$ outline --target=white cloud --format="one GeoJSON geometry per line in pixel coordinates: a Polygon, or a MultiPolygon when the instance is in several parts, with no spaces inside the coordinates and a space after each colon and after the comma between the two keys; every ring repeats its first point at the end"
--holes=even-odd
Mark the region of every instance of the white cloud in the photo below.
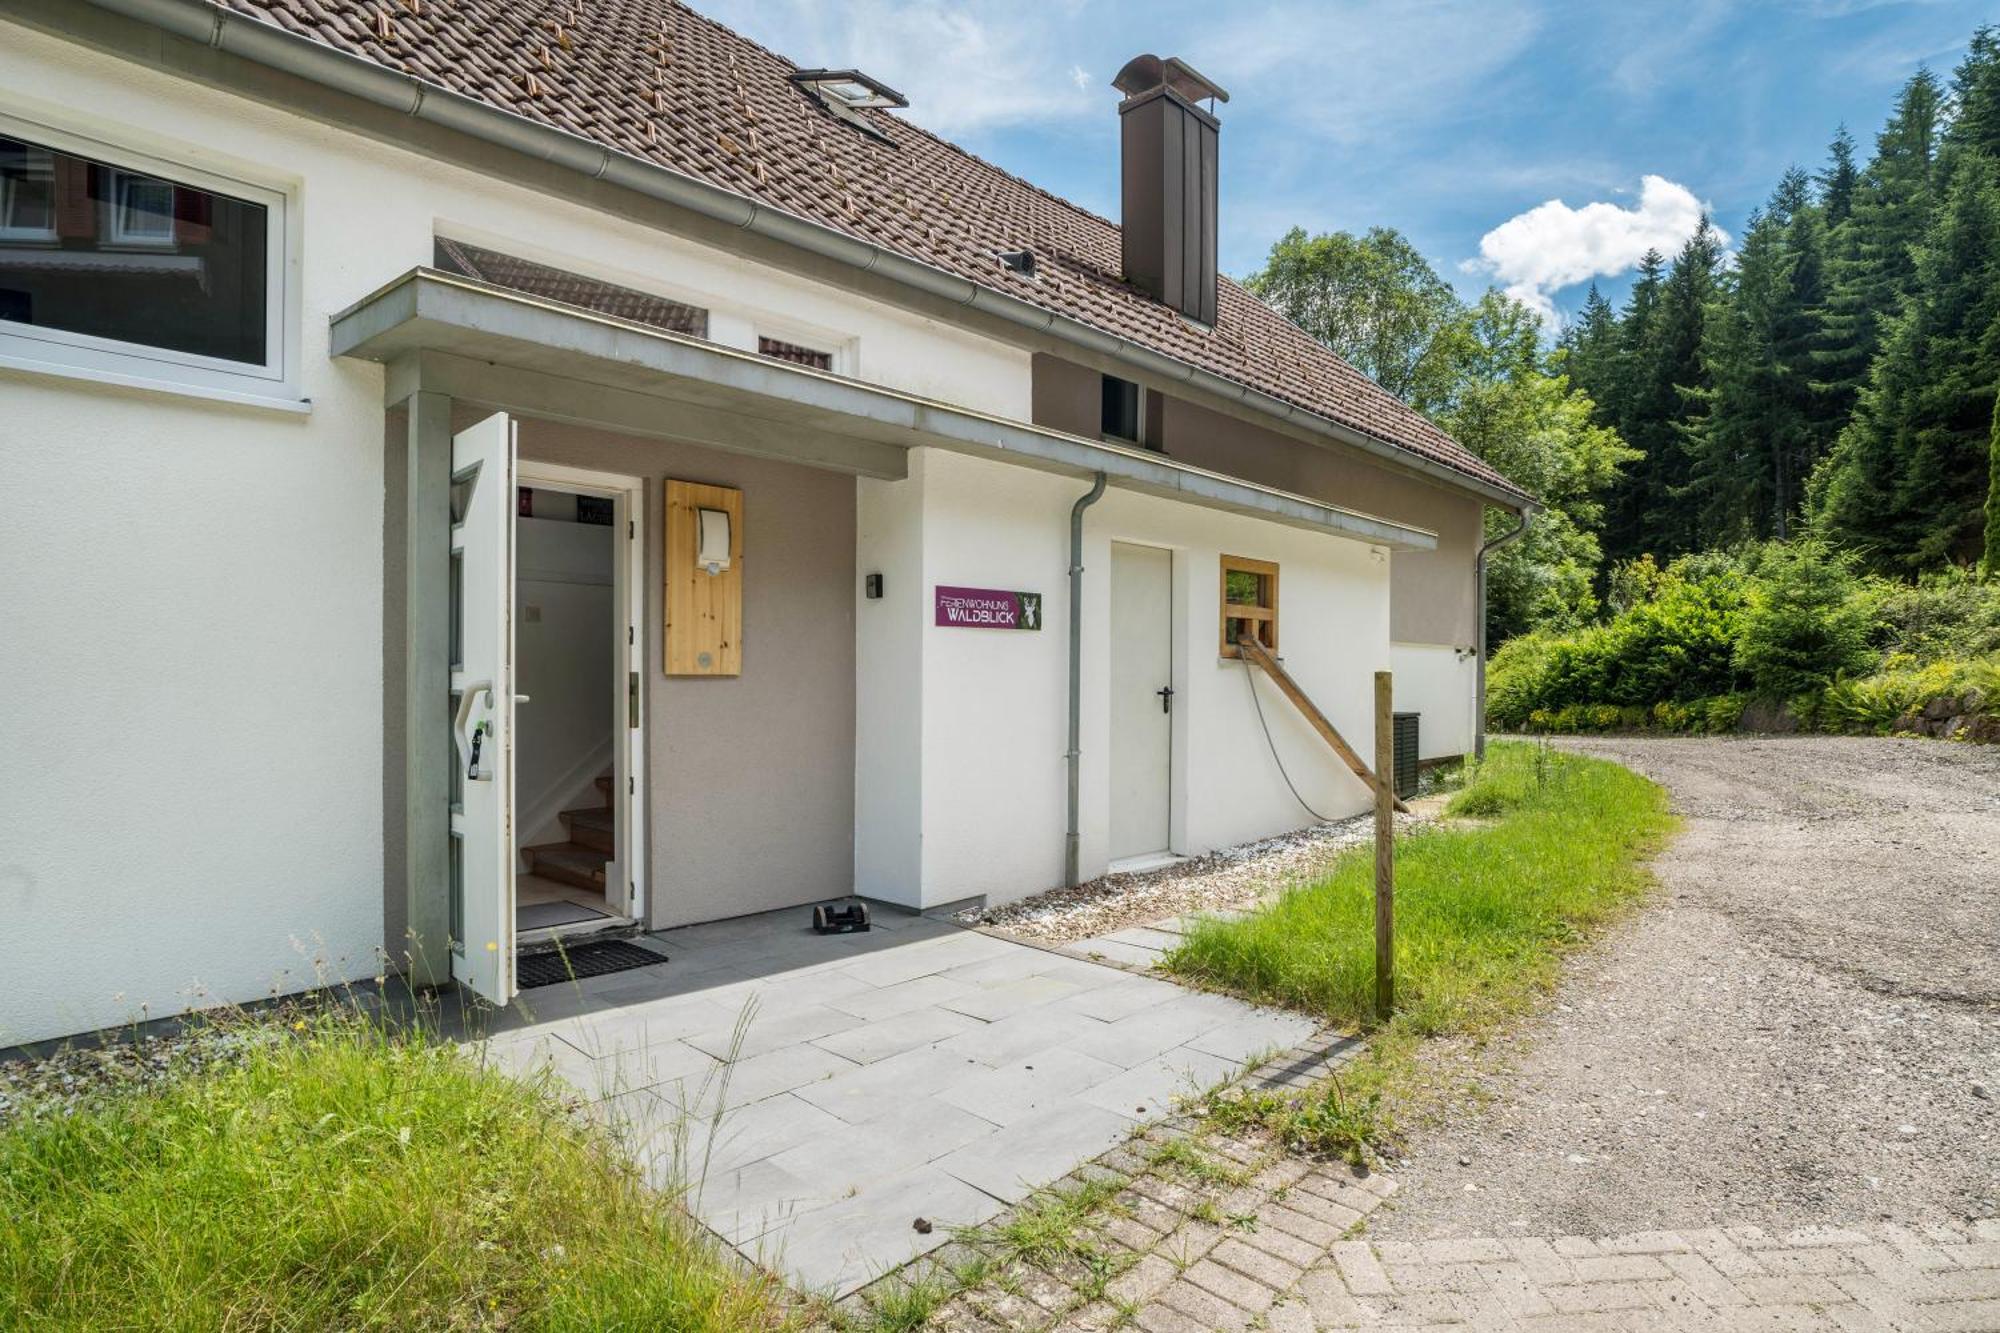
{"type": "MultiPolygon", "coordinates": [[[[1052,122],[1103,111],[1111,93],[1094,87],[1061,38],[1061,22],[1029,21],[1018,4],[989,0],[854,0],[840,5],[819,0],[697,0],[697,8],[804,66],[857,67],[910,97],[909,119],[941,135],[965,135],[1010,126],[1052,122]]],[[[1036,20],[1064,18],[1059,5],[1033,15],[1036,20]]]]}
{"type": "Polygon", "coordinates": [[[1599,200],[1576,208],[1554,198],[1501,223],[1481,237],[1479,256],[1464,263],[1465,271],[1485,274],[1502,286],[1508,294],[1538,310],[1548,321],[1554,319],[1553,293],[1592,278],[1612,276],[1632,269],[1649,249],[1671,255],[1696,229],[1705,207],[1687,187],[1656,175],[1645,175],[1635,204],[1629,207],[1599,200]]]}

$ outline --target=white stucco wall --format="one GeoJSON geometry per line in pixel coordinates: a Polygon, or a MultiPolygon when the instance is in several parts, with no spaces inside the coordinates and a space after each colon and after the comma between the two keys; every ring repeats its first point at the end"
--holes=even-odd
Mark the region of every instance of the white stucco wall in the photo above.
{"type": "MultiPolygon", "coordinates": [[[[921,709],[920,903],[927,906],[980,894],[999,903],[1061,883],[1065,813],[1068,522],[1071,504],[1088,488],[1078,480],[925,449],[919,473],[899,484],[905,522],[920,493],[922,564],[920,585],[921,709]],[[1041,592],[1046,628],[1036,632],[935,627],[930,621],[933,589],[942,584],[1041,592]]],[[[1109,721],[1107,699],[1110,546],[1116,540],[1168,547],[1175,554],[1174,850],[1193,854],[1310,823],[1286,788],[1258,722],[1242,664],[1217,657],[1220,556],[1226,553],[1280,562],[1281,647],[1288,668],[1346,736],[1365,751],[1371,743],[1372,674],[1389,663],[1387,553],[1360,543],[1114,489],[1086,513],[1080,864],[1086,878],[1102,873],[1107,862],[1109,721]]],[[[1266,681],[1257,685],[1278,754],[1309,803],[1332,817],[1360,812],[1368,793],[1266,681]]],[[[864,682],[857,730],[902,726],[894,712],[902,698],[864,682]]],[[[880,816],[857,833],[894,847],[894,824],[880,816]]]]}
{"type": "Polygon", "coordinates": [[[930,594],[924,580],[923,451],[911,456],[909,477],[893,483],[863,478],[857,481],[856,579],[879,573],[884,579],[884,597],[872,600],[856,588],[855,892],[914,907],[922,906],[922,618],[930,594]]]}
{"type": "Polygon", "coordinates": [[[297,388],[311,411],[284,412],[0,368],[0,472],[8,481],[8,519],[1,527],[0,744],[13,778],[0,786],[0,935],[10,947],[8,983],[0,987],[0,1046],[178,1010],[194,999],[239,1000],[377,972],[382,930],[382,597],[383,421],[380,370],[327,357],[328,317],[431,255],[434,232],[453,232],[581,271],[715,305],[717,338],[752,347],[758,332],[831,341],[846,372],[1024,421],[1030,415],[1028,355],[883,305],[214,90],[176,80],[0,20],[0,112],[289,193],[298,232],[297,388]]]}
{"type": "Polygon", "coordinates": [[[1419,754],[1422,759],[1463,756],[1473,751],[1477,680],[1475,656],[1448,645],[1395,643],[1390,646],[1396,711],[1419,711],[1419,754]]]}

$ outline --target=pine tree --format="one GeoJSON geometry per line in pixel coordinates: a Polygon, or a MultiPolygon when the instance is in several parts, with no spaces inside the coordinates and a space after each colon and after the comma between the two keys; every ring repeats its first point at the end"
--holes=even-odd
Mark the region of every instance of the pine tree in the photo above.
{"type": "Polygon", "coordinates": [[[1824,308],[1828,291],[1826,236],[1822,215],[1817,209],[1808,209],[1795,216],[1787,234],[1787,250],[1792,262],[1790,283],[1793,317],[1781,326],[1777,352],[1796,393],[1803,397],[1806,429],[1800,452],[1789,469],[1790,485],[1782,489],[1774,516],[1774,536],[1787,537],[1802,512],[1806,481],[1832,447],[1846,420],[1843,404],[1823,390],[1818,380],[1818,351],[1823,339],[1824,308]]]}
{"type": "Polygon", "coordinates": [[[1915,290],[1904,312],[1892,321],[1856,413],[1814,484],[1815,506],[1823,531],[1860,552],[1875,568],[1913,572],[1947,561],[1967,563],[1981,555],[1995,385],[2000,382],[2000,163],[1980,151],[1954,149],[1950,187],[1925,243],[1916,253],[1915,290]]]}
{"type": "Polygon", "coordinates": [[[1990,433],[1988,467],[1988,490],[1985,511],[1984,551],[1982,569],[1986,578],[2000,578],[2000,398],[1996,398],[1995,414],[1990,433]]]}
{"type": "Polygon", "coordinates": [[[1722,245],[1705,215],[1662,279],[1657,255],[1648,255],[1624,322],[1625,344],[1622,436],[1644,454],[1621,486],[1606,527],[1606,551],[1614,561],[1650,552],[1664,558],[1694,548],[1699,525],[1686,498],[1692,477],[1691,456],[1684,439],[1703,406],[1701,392],[1709,386],[1701,356],[1702,326],[1716,295],[1722,245]]]}
{"type": "Polygon", "coordinates": [[[1557,346],[1562,354],[1561,370],[1576,388],[1594,401],[1598,421],[1606,424],[1614,419],[1616,410],[1613,395],[1617,364],[1619,329],[1617,313],[1594,282],[1590,285],[1581,313],[1564,329],[1557,346]]]}
{"type": "Polygon", "coordinates": [[[1831,236],[1830,289],[1820,334],[1818,376],[1831,413],[1844,419],[1852,411],[1879,348],[1884,324],[1900,311],[1914,282],[1914,250],[1928,228],[1932,207],[1934,170],[1944,108],[1944,88],[1930,71],[1922,68],[1903,85],[1890,119],[1877,138],[1875,156],[1854,184],[1849,211],[1831,236]]]}
{"type": "Polygon", "coordinates": [[[2000,28],[1984,24],[1971,36],[1967,55],[1954,73],[1951,101],[1952,121],[1946,137],[1961,149],[1991,158],[2000,157],[2000,28]]]}
{"type": "Polygon", "coordinates": [[[1826,225],[1830,228],[1838,226],[1850,216],[1858,176],[1855,158],[1855,141],[1843,123],[1838,129],[1829,147],[1829,163],[1815,178],[1826,225]]]}
{"type": "Polygon", "coordinates": [[[1773,532],[1788,511],[1796,461],[1804,450],[1807,385],[1792,383],[1780,355],[1780,344],[1792,342],[1790,326],[1800,317],[1792,302],[1792,256],[1788,253],[1785,199],[1774,198],[1770,209],[1751,216],[1733,274],[1710,310],[1702,331],[1701,359],[1710,387],[1692,389],[1703,410],[1688,432],[1689,467],[1688,498],[1696,506],[1699,538],[1704,545],[1727,544],[1773,532]]]}

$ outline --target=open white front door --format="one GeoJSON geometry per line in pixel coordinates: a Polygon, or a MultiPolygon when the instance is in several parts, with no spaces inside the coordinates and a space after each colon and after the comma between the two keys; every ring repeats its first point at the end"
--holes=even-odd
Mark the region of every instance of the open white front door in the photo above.
{"type": "Polygon", "coordinates": [[[512,604],[514,583],[515,431],[509,417],[496,413],[454,437],[452,455],[452,705],[456,766],[451,817],[452,977],[494,1004],[505,1004],[515,993],[514,717],[512,604]]]}

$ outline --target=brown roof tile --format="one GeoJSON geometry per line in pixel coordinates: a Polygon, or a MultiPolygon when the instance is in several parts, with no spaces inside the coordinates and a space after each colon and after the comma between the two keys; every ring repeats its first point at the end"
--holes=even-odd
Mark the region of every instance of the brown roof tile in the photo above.
{"type": "Polygon", "coordinates": [[[1273,396],[1517,495],[1518,489],[1428,421],[1233,282],[1222,280],[1217,325],[1205,332],[1122,282],[1119,228],[885,111],[864,112],[891,142],[881,143],[834,120],[787,81],[798,66],[671,0],[220,0],[227,8],[848,233],[1273,396]],[[1035,279],[1000,267],[996,254],[1026,248],[1038,256],[1035,279]]]}

